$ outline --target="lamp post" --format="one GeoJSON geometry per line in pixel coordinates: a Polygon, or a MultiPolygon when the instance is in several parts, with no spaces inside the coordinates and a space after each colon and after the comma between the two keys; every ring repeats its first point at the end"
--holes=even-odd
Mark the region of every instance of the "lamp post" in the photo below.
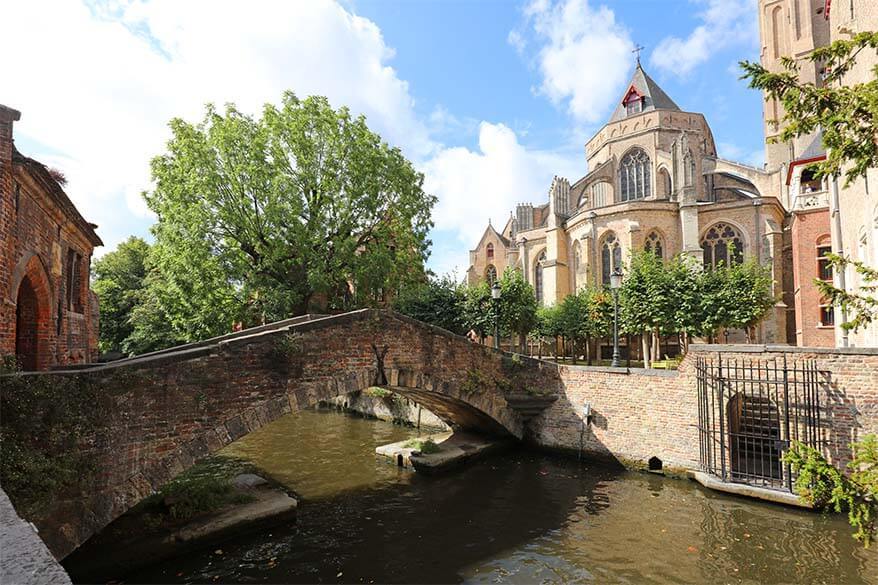
{"type": "Polygon", "coordinates": [[[496,279],[491,288],[491,295],[494,306],[494,318],[495,322],[494,333],[494,349],[500,349],[500,333],[499,318],[500,306],[501,288],[498,281],[497,283],[496,279]]]}
{"type": "Polygon", "coordinates": [[[617,268],[610,274],[610,287],[612,291],[614,300],[614,315],[613,338],[613,353],[611,367],[620,367],[620,358],[618,332],[618,292],[622,284],[622,272],[617,268]]]}

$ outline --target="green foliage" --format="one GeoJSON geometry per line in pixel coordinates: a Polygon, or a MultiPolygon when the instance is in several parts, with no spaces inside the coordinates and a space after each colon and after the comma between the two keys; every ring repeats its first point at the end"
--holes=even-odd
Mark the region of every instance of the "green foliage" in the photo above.
{"type": "MultiPolygon", "coordinates": [[[[164,239],[152,246],[148,260],[148,270],[140,300],[131,313],[132,332],[125,346],[126,352],[138,354],[208,338],[230,332],[234,322],[244,320],[248,306],[236,293],[234,289],[226,286],[223,274],[213,257],[203,249],[193,248],[180,253],[185,246],[182,240],[174,245],[164,239]]],[[[249,319],[250,324],[259,323],[257,319],[249,319]]]]}
{"type": "Polygon", "coordinates": [[[88,456],[81,447],[92,436],[101,417],[103,403],[93,384],[78,376],[13,375],[0,377],[0,411],[3,417],[0,426],[0,473],[3,488],[23,516],[31,519],[43,513],[49,504],[61,498],[65,490],[79,483],[91,481],[93,475],[88,456]]]}
{"type": "Polygon", "coordinates": [[[427,282],[414,285],[402,290],[394,302],[393,308],[401,313],[460,335],[466,334],[468,330],[465,317],[465,308],[466,294],[463,286],[455,281],[452,276],[447,275],[440,278],[430,278],[427,282]]]}
{"type": "Polygon", "coordinates": [[[147,259],[150,247],[143,239],[132,236],[122,243],[113,251],[96,260],[92,266],[92,289],[98,296],[100,303],[100,338],[99,345],[101,352],[118,352],[129,353],[128,344],[134,328],[131,319],[132,310],[140,301],[147,272],[147,259]]]}
{"type": "Polygon", "coordinates": [[[875,139],[878,122],[878,65],[873,70],[873,78],[864,83],[842,85],[845,76],[856,63],[857,56],[863,51],[875,52],[878,47],[878,32],[861,32],[846,40],[839,40],[811,52],[805,59],[826,73],[819,85],[800,81],[799,62],[787,57],[782,59],[783,71],[771,72],[758,63],[744,61],[740,63],[750,87],[764,91],[770,98],[779,100],[783,106],[784,118],[775,122],[782,126],[780,134],[771,140],[778,142],[787,142],[796,137],[808,135],[819,128],[823,134],[823,145],[827,150],[827,159],[816,165],[819,176],[839,176],[844,169],[847,184],[865,175],[867,169],[878,167],[878,143],[875,139]]]}
{"type": "Polygon", "coordinates": [[[760,265],[753,257],[743,262],[704,270],[692,264],[692,260],[679,256],[665,262],[648,252],[634,255],[620,291],[620,320],[623,331],[634,334],[648,332],[658,334],[687,333],[693,335],[713,336],[720,328],[737,328],[749,330],[765,317],[776,301],[771,291],[773,282],[769,267],[760,265]]]}
{"type": "Polygon", "coordinates": [[[218,510],[232,504],[246,503],[255,499],[252,495],[239,493],[232,489],[230,480],[233,476],[246,471],[251,471],[248,466],[237,460],[216,456],[200,462],[185,471],[166,484],[155,494],[147,498],[138,505],[138,511],[144,513],[148,523],[157,528],[164,524],[184,522],[204,514],[218,510]]]}
{"type": "Polygon", "coordinates": [[[461,385],[461,391],[466,394],[473,394],[481,391],[489,387],[490,381],[479,369],[471,368],[467,370],[465,379],[461,385]]]}
{"type": "Polygon", "coordinates": [[[769,266],[763,266],[754,258],[750,258],[741,263],[732,265],[717,271],[723,274],[725,289],[734,297],[734,301],[727,311],[729,318],[721,326],[729,328],[750,329],[760,322],[775,305],[777,300],[772,294],[773,281],[769,266]]]}
{"type": "Polygon", "coordinates": [[[501,330],[506,334],[513,333],[525,338],[537,323],[536,313],[537,309],[537,303],[533,287],[525,281],[524,277],[519,270],[507,269],[499,280],[501,291],[501,296],[499,305],[501,330]]]}
{"type": "Polygon", "coordinates": [[[441,447],[431,438],[425,439],[427,440],[416,439],[409,441],[403,445],[405,448],[409,448],[418,451],[422,454],[431,454],[441,452],[441,447]]]}
{"type": "Polygon", "coordinates": [[[151,161],[155,189],[144,196],[158,219],[153,229],[156,239],[152,261],[156,274],[147,278],[148,295],[134,313],[135,340],[142,347],[174,340],[190,341],[228,332],[234,320],[254,324],[304,313],[311,307],[346,309],[377,304],[386,294],[422,280],[429,245],[430,213],[436,199],[422,190],[423,178],[401,154],[368,128],[363,117],[353,117],[345,107],[335,111],[324,97],[300,99],[287,91],[279,106],[266,105],[261,118],[250,118],[229,105],[221,115],[210,105],[202,122],[194,125],[176,118],[170,124],[172,135],[165,153],[151,161]]]}
{"type": "Polygon", "coordinates": [[[803,500],[817,508],[830,508],[838,512],[847,512],[850,525],[856,529],[854,537],[868,547],[875,532],[878,519],[878,436],[872,434],[864,437],[862,441],[850,445],[854,456],[848,466],[849,476],[845,474],[826,460],[818,450],[794,441],[790,448],[784,455],[784,460],[798,476],[795,483],[795,491],[803,500]]]}
{"type": "Polygon", "coordinates": [[[287,332],[278,337],[273,343],[272,353],[275,358],[281,361],[286,361],[296,355],[300,354],[303,350],[303,337],[301,333],[291,332],[287,332]]]}
{"type": "Polygon", "coordinates": [[[753,257],[741,263],[728,266],[720,266],[711,270],[705,270],[698,280],[699,286],[697,290],[700,300],[698,315],[701,320],[700,335],[714,336],[720,328],[740,328],[748,331],[764,318],[776,301],[771,292],[772,280],[769,268],[760,265],[753,257]]]}
{"type": "Polygon", "coordinates": [[[464,292],[463,307],[463,322],[468,331],[473,330],[482,338],[493,333],[496,316],[496,304],[492,301],[490,288],[487,282],[483,281],[473,286],[467,287],[464,292]]]}
{"type": "Polygon", "coordinates": [[[878,318],[878,270],[856,261],[833,254],[827,254],[834,271],[844,271],[848,265],[852,265],[859,276],[862,283],[856,293],[850,292],[834,287],[832,283],[817,279],[814,281],[821,294],[832,304],[842,308],[849,317],[847,321],[840,324],[845,329],[855,331],[867,325],[878,318]]]}
{"type": "Polygon", "coordinates": [[[633,254],[619,293],[620,311],[620,327],[622,331],[634,334],[646,332],[666,332],[672,330],[674,326],[673,320],[675,299],[673,295],[675,288],[672,283],[672,276],[677,273],[669,270],[663,260],[650,251],[633,254]]]}

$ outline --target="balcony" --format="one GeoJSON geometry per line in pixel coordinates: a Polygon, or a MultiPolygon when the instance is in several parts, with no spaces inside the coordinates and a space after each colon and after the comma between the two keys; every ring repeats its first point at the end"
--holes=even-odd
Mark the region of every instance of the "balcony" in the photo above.
{"type": "Polygon", "coordinates": [[[793,210],[804,210],[815,209],[824,207],[828,207],[829,203],[828,191],[822,188],[815,190],[806,185],[794,197],[793,210]]]}

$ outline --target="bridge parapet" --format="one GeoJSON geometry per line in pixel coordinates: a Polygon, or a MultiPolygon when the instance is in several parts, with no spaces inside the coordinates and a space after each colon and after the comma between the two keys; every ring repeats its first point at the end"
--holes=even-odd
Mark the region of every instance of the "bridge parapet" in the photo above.
{"type": "MultiPolygon", "coordinates": [[[[69,444],[52,446],[44,455],[61,460],[75,453],[92,472],[60,485],[48,504],[37,508],[28,519],[35,522],[53,553],[60,559],[101,528],[201,458],[285,414],[316,405],[320,401],[373,386],[386,387],[425,405],[453,426],[490,433],[509,434],[521,438],[537,401],[520,401],[520,397],[541,398],[544,409],[559,394],[560,380],[557,365],[495,351],[443,330],[388,311],[365,310],[242,332],[206,343],[99,365],[88,369],[23,374],[1,378],[3,402],[27,399],[29,382],[80,393],[83,399],[71,406],[88,431],[69,444]]],[[[27,433],[39,428],[33,449],[44,448],[39,437],[58,431],[26,417],[12,422],[22,428],[5,430],[27,433]]],[[[19,499],[28,495],[9,493],[18,507],[19,499]]],[[[43,413],[34,410],[32,418],[39,419],[43,413]]]]}

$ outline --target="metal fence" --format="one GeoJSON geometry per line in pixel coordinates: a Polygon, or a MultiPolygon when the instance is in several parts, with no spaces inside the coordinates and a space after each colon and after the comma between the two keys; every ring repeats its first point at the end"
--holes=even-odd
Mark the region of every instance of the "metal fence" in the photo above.
{"type": "Polygon", "coordinates": [[[795,479],[788,465],[782,462],[782,455],[793,440],[817,448],[820,419],[821,378],[814,360],[808,360],[787,363],[787,358],[768,360],[723,359],[721,355],[715,359],[697,358],[696,363],[699,410],[700,460],[702,470],[725,481],[791,491],[795,479]]]}

